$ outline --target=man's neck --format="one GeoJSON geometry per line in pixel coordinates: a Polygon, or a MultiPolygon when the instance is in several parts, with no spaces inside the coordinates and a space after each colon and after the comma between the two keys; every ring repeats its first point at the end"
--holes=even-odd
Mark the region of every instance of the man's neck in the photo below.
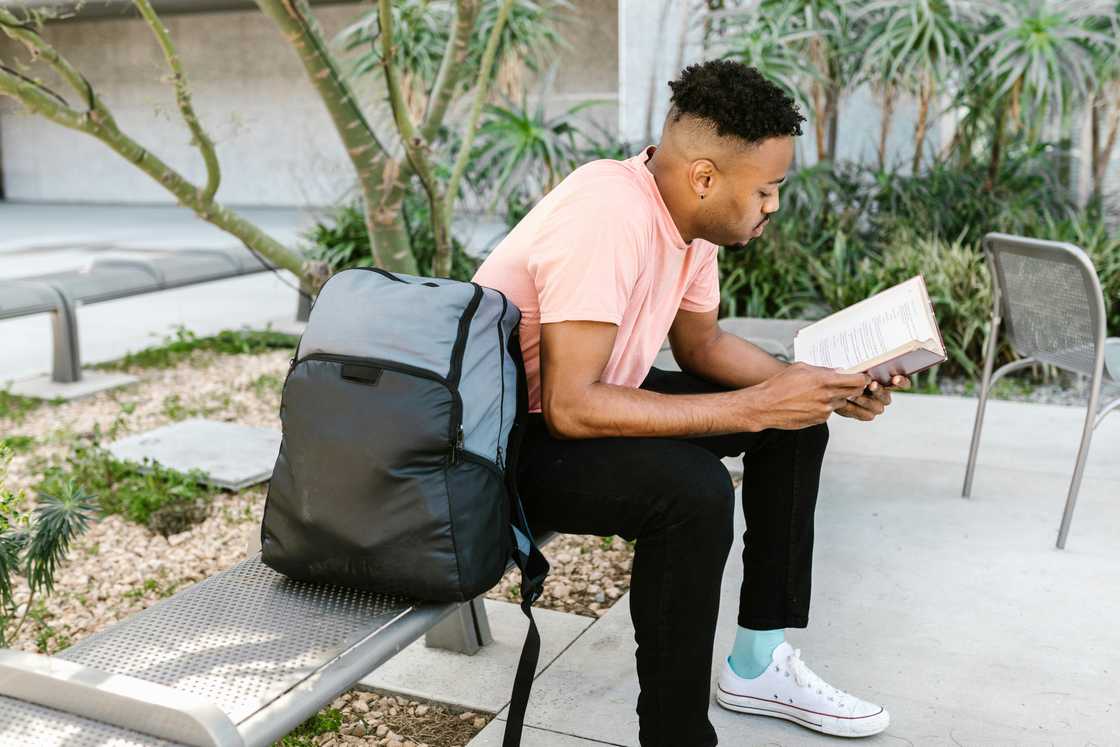
{"type": "Polygon", "coordinates": [[[650,146],[654,153],[649,153],[643,162],[644,167],[651,173],[654,178],[655,184],[668,211],[682,238],[686,244],[691,245],[694,238],[690,229],[678,218],[674,209],[674,203],[664,182],[666,176],[658,171],[661,162],[655,160],[657,146],[650,146]]]}

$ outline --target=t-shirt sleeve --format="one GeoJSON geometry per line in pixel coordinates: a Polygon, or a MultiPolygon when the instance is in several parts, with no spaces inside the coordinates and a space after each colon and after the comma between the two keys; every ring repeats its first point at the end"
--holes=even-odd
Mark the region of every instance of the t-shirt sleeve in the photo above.
{"type": "Polygon", "coordinates": [[[682,298],[679,308],[686,311],[695,312],[707,312],[719,307],[720,301],[718,247],[710,246],[707,255],[682,298]]]}
{"type": "Polygon", "coordinates": [[[538,293],[541,323],[581,320],[598,321],[620,324],[639,276],[645,244],[649,241],[645,223],[638,214],[619,214],[590,198],[570,202],[550,218],[550,224],[526,264],[538,293]]]}

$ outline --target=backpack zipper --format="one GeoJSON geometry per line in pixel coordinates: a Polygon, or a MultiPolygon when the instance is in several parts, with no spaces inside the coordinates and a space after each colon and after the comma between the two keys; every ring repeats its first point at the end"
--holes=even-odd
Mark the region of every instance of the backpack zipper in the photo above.
{"type": "Polygon", "coordinates": [[[457,463],[457,452],[463,451],[463,432],[461,424],[462,402],[457,387],[452,386],[445,378],[428,370],[392,361],[388,361],[376,358],[323,353],[314,353],[298,359],[291,366],[288,373],[288,378],[298,363],[310,360],[321,360],[344,363],[365,363],[381,368],[435,381],[447,388],[452,397],[452,410],[448,438],[451,464],[457,463]]]}
{"type": "Polygon", "coordinates": [[[504,463],[501,440],[504,423],[504,400],[505,396],[504,375],[504,367],[505,357],[504,340],[502,332],[502,323],[506,314],[508,303],[504,293],[498,291],[501,296],[503,304],[502,313],[497,322],[497,329],[499,340],[499,346],[501,393],[499,404],[499,427],[496,440],[496,462],[499,468],[504,470],[504,463]]]}

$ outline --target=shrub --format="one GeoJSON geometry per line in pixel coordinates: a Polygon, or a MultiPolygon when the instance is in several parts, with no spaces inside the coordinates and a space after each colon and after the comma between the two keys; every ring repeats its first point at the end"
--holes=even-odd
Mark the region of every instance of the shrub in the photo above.
{"type": "MultiPolygon", "coordinates": [[[[25,495],[7,490],[5,483],[11,454],[0,446],[0,647],[4,647],[16,639],[26,619],[36,607],[34,601],[36,596],[45,597],[53,593],[56,572],[68,553],[71,543],[86,530],[97,509],[93,496],[86,493],[72,481],[57,484],[53,490],[40,492],[38,506],[28,511],[25,495]],[[19,606],[15,601],[13,585],[16,575],[25,577],[30,593],[18,622],[19,606]]],[[[41,640],[39,645],[45,648],[48,642],[41,640]]]]}

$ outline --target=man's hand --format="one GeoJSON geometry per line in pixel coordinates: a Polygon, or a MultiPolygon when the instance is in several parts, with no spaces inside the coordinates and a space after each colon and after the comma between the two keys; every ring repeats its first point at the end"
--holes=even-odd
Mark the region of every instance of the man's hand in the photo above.
{"type": "Polygon", "coordinates": [[[891,403],[891,389],[910,389],[911,383],[908,377],[897,375],[892,378],[890,386],[882,386],[876,381],[872,381],[862,394],[849,400],[845,405],[835,410],[837,415],[865,421],[870,421],[884,412],[886,406],[891,403]]]}
{"type": "Polygon", "coordinates": [[[756,387],[739,391],[752,396],[752,406],[757,409],[763,428],[799,429],[825,422],[832,413],[848,405],[849,399],[857,397],[872,380],[866,373],[844,374],[833,369],[795,362],[756,387]]]}

